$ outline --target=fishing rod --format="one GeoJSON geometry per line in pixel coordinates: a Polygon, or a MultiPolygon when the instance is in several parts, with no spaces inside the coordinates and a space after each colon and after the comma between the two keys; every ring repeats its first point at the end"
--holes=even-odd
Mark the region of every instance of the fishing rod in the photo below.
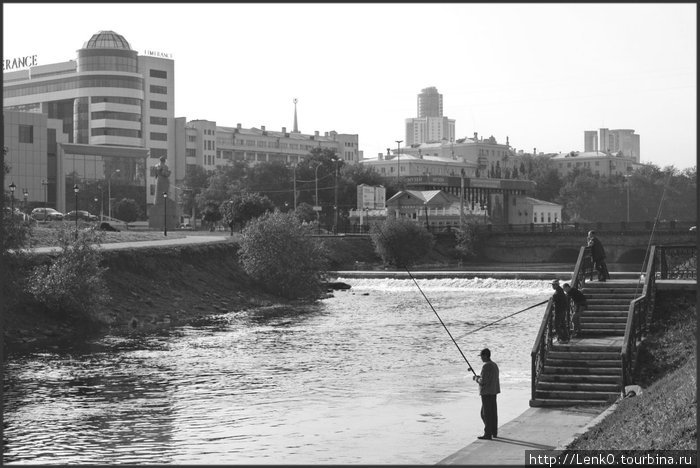
{"type": "Polygon", "coordinates": [[[459,346],[444,323],[428,298],[425,294],[413,275],[411,273],[407,267],[404,267],[406,271],[409,276],[413,281],[438,319],[453,342],[459,351],[465,361],[469,367],[468,370],[472,372],[475,376],[477,375],[469,362],[459,346]]]}
{"type": "Polygon", "coordinates": [[[468,335],[487,327],[501,321],[505,319],[526,311],[538,306],[548,303],[549,299],[546,300],[541,302],[504,317],[493,322],[487,324],[474,330],[472,330],[457,338],[458,340],[463,338],[468,335]]]}

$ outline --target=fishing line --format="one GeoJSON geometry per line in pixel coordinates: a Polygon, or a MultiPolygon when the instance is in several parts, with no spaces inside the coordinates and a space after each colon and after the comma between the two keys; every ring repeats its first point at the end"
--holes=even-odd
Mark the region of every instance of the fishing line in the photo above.
{"type": "Polygon", "coordinates": [[[428,298],[425,294],[420,286],[407,267],[404,267],[409,276],[413,281],[419,290],[442,325],[448,334],[469,367],[469,371],[471,371],[476,377],[476,374],[468,360],[444,323],[428,298]]]}
{"type": "MultiPolygon", "coordinates": [[[[409,276],[413,281],[416,286],[421,293],[428,304],[442,325],[452,341],[455,345],[468,366],[470,371],[476,376],[477,375],[469,362],[459,346],[452,336],[449,330],[444,323],[430,301],[421,288],[418,283],[409,270],[405,265],[404,268],[409,276]]],[[[388,244],[388,240],[384,234],[382,228],[376,225],[376,231],[381,235],[384,240],[388,244]]]]}
{"type": "Polygon", "coordinates": [[[645,253],[645,257],[642,266],[642,270],[640,273],[635,290],[635,297],[639,291],[642,281],[641,276],[645,273],[644,266],[650,261],[649,256],[653,239],[656,229],[661,213],[666,192],[669,185],[672,173],[672,170],[669,170],[666,182],[663,189],[656,216],[650,235],[648,245],[645,253]]]}
{"type": "Polygon", "coordinates": [[[528,307],[519,311],[487,324],[474,330],[472,330],[457,338],[459,340],[463,338],[468,335],[487,327],[501,321],[505,319],[526,311],[533,308],[547,303],[549,299],[546,300],[539,303],[528,307]]]}

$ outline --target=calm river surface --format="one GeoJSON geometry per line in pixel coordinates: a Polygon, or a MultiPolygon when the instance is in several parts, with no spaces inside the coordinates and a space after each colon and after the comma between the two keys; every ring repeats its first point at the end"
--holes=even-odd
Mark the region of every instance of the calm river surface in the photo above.
{"type": "MultiPolygon", "coordinates": [[[[80,348],[7,357],[4,382],[5,464],[187,464],[434,464],[473,441],[484,430],[479,416],[480,400],[466,363],[412,280],[340,279],[353,287],[315,305],[299,309],[258,309],[222,315],[208,325],[182,327],[147,336],[123,337],[107,336],[80,348]]],[[[476,279],[417,280],[477,373],[481,367],[478,351],[488,345],[501,371],[499,425],[526,411],[530,394],[530,353],[545,305],[539,306],[464,337],[471,330],[549,298],[552,290],[546,281],[476,279]]]]}

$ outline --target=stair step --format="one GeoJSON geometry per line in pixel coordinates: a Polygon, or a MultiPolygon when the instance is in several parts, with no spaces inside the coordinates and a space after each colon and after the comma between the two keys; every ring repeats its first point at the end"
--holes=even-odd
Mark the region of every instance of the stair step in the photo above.
{"type": "Polygon", "coordinates": [[[581,327],[582,331],[586,332],[587,331],[607,330],[616,331],[621,330],[625,330],[626,326],[626,322],[615,323],[613,322],[583,322],[582,320],[581,327]]]}
{"type": "Polygon", "coordinates": [[[620,386],[614,382],[610,383],[590,382],[571,382],[549,381],[541,381],[537,383],[536,391],[564,393],[580,391],[585,392],[596,392],[601,393],[616,392],[620,392],[620,386]]]}
{"type": "Polygon", "coordinates": [[[594,400],[559,399],[540,398],[536,398],[529,401],[529,407],[565,407],[569,406],[594,405],[599,405],[603,402],[601,402],[594,400]]]}
{"type": "Polygon", "coordinates": [[[602,329],[587,329],[589,330],[582,329],[580,336],[583,337],[596,337],[607,336],[609,337],[624,336],[625,332],[625,329],[614,330],[602,329]]]}
{"type": "Polygon", "coordinates": [[[605,359],[601,360],[595,359],[591,360],[569,359],[553,359],[548,356],[545,361],[545,367],[557,367],[580,368],[615,368],[620,369],[622,365],[621,359],[618,353],[617,359],[605,359]]]}
{"type": "Polygon", "coordinates": [[[541,382],[566,382],[585,383],[589,382],[610,383],[620,383],[621,378],[619,369],[609,368],[570,369],[559,367],[546,369],[546,366],[539,378],[541,382]],[[566,371],[571,369],[571,373],[566,371]],[[607,374],[602,373],[607,371],[607,374]],[[589,371],[586,373],[583,371],[589,371]]]}
{"type": "Polygon", "coordinates": [[[594,360],[592,361],[611,359],[620,359],[620,352],[603,352],[595,351],[595,352],[571,350],[572,351],[560,351],[556,348],[555,348],[547,353],[547,359],[552,359],[559,360],[563,359],[574,360],[594,360]]]}
{"type": "Polygon", "coordinates": [[[620,390],[612,391],[541,391],[536,389],[535,394],[535,398],[558,399],[591,400],[606,401],[610,399],[616,399],[620,394],[620,390]]]}
{"type": "Polygon", "coordinates": [[[581,323],[627,323],[627,316],[606,316],[602,315],[594,316],[589,316],[583,315],[581,318],[581,323]]]}
{"type": "Polygon", "coordinates": [[[554,344],[551,351],[578,352],[598,352],[615,353],[620,354],[622,348],[621,345],[616,346],[614,345],[595,345],[593,344],[589,345],[577,343],[569,343],[567,344],[554,344]]]}
{"type": "Polygon", "coordinates": [[[620,370],[622,366],[616,367],[611,366],[609,367],[580,367],[558,366],[552,366],[546,365],[542,370],[543,375],[547,374],[563,376],[565,375],[580,376],[598,375],[596,376],[611,375],[615,376],[620,374],[620,370]]]}

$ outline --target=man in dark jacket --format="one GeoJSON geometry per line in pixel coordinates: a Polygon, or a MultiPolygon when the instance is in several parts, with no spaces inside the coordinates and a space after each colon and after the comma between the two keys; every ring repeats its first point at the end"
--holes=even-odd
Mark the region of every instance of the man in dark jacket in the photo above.
{"type": "Polygon", "coordinates": [[[573,336],[575,337],[579,335],[581,330],[580,320],[582,314],[587,307],[587,300],[585,295],[581,291],[576,288],[573,288],[567,283],[563,285],[563,289],[567,296],[573,301],[575,306],[572,318],[574,329],[573,336]]]}
{"type": "Polygon", "coordinates": [[[563,343],[567,343],[569,340],[567,315],[568,309],[568,301],[565,293],[559,284],[559,279],[554,279],[551,284],[555,292],[553,296],[554,308],[554,327],[557,337],[557,342],[563,343]]]}
{"type": "Polygon", "coordinates": [[[587,246],[591,248],[591,253],[594,266],[598,273],[598,281],[603,282],[610,278],[605,260],[606,256],[603,246],[599,239],[595,235],[595,231],[589,231],[587,239],[587,246]]]}
{"type": "Polygon", "coordinates": [[[484,423],[484,434],[477,439],[488,440],[497,437],[498,426],[497,407],[497,394],[500,393],[499,369],[495,362],[490,359],[491,353],[488,348],[484,348],[479,355],[484,363],[480,375],[472,377],[479,385],[479,392],[482,400],[481,417],[484,423]]]}

